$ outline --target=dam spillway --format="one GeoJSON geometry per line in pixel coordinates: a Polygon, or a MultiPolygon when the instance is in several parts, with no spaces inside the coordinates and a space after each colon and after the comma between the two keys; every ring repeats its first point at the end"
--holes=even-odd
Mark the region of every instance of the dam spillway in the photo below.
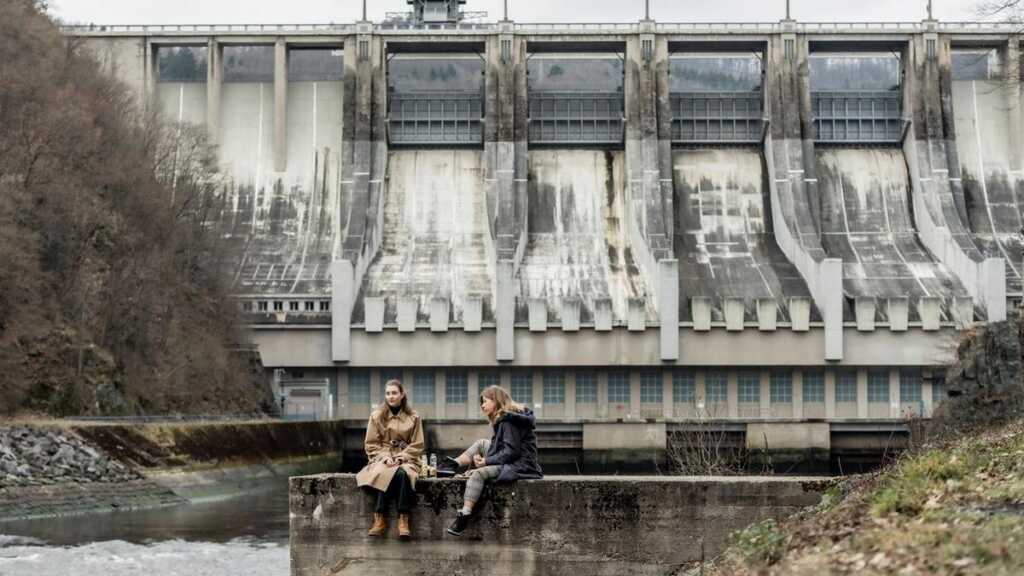
{"type": "Polygon", "coordinates": [[[551,443],[632,451],[658,443],[689,418],[708,417],[724,426],[757,426],[774,421],[820,447],[842,444],[843,434],[884,434],[909,414],[929,415],[945,396],[943,369],[963,328],[1004,319],[1021,300],[1023,125],[1019,79],[1005,64],[1019,55],[1019,40],[1007,26],[932,22],[900,24],[676,24],[648,22],[609,25],[370,22],[304,27],[67,28],[143,99],[155,96],[168,120],[209,132],[222,172],[215,225],[229,246],[225,267],[254,348],[296,417],[362,418],[381,397],[381,383],[394,376],[406,382],[421,414],[441,421],[474,418],[476,389],[497,382],[534,407],[551,443]],[[983,69],[967,56],[986,51],[983,69]]]}

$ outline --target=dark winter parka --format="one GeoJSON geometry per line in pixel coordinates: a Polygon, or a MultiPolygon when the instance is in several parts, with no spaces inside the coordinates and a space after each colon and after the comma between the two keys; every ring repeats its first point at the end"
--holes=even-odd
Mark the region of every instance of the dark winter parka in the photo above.
{"type": "Polygon", "coordinates": [[[497,482],[504,482],[522,479],[541,479],[543,475],[539,464],[535,431],[535,418],[531,409],[527,408],[522,413],[510,412],[503,414],[494,424],[494,434],[485,457],[485,466],[500,465],[501,469],[497,482]]]}

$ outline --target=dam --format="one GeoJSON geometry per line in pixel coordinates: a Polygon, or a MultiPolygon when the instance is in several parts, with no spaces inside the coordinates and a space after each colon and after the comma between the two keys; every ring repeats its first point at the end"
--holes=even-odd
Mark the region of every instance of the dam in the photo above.
{"type": "Polygon", "coordinates": [[[170,121],[207,130],[225,177],[215,225],[232,247],[224,269],[251,339],[291,418],[344,418],[358,431],[390,378],[402,379],[417,410],[437,426],[437,448],[448,451],[477,432],[477,390],[500,383],[538,413],[540,447],[616,451],[656,449],[697,419],[771,447],[839,450],[904,433],[907,418],[929,417],[945,397],[944,366],[951,362],[961,330],[1004,319],[1022,300],[1024,168],[1018,34],[1012,25],[925,21],[902,23],[679,23],[539,24],[468,21],[456,2],[428,0],[439,8],[410,19],[318,25],[71,26],[63,30],[95,53],[148,106],[159,106],[170,121]]]}

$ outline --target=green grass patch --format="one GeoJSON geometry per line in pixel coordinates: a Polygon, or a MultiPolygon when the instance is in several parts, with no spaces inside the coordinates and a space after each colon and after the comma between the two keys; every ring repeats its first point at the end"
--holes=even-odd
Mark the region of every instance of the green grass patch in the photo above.
{"type": "Polygon", "coordinates": [[[736,552],[740,555],[745,563],[750,566],[767,566],[778,562],[782,557],[787,549],[789,538],[788,534],[781,530],[774,520],[769,519],[752,525],[745,529],[734,533],[730,536],[731,544],[736,552]]]}
{"type": "Polygon", "coordinates": [[[951,453],[937,450],[933,450],[901,462],[888,476],[872,500],[872,513],[876,516],[884,516],[892,513],[917,514],[923,510],[930,497],[945,491],[956,490],[961,484],[978,466],[978,455],[970,451],[956,450],[951,453]]]}

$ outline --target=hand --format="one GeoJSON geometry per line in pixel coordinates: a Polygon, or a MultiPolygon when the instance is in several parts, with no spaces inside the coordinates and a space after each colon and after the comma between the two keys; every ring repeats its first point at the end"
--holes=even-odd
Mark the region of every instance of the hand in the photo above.
{"type": "Polygon", "coordinates": [[[486,461],[484,457],[479,455],[474,455],[473,459],[474,467],[479,468],[486,466],[486,461]]]}
{"type": "Polygon", "coordinates": [[[396,460],[390,457],[385,457],[383,460],[383,464],[388,467],[392,467],[396,465],[396,460]]]}

